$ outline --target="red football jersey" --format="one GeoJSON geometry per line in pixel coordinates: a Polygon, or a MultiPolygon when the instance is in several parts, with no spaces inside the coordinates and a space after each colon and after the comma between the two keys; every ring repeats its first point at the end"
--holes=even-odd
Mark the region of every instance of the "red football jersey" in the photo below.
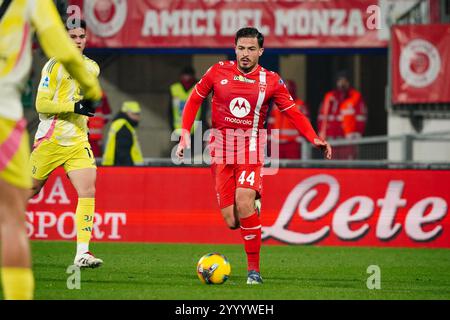
{"type": "Polygon", "coordinates": [[[211,152],[216,158],[226,154],[243,155],[248,159],[250,153],[258,151],[258,158],[261,162],[266,139],[264,126],[270,102],[273,101],[281,111],[294,107],[295,103],[279,75],[258,65],[251,73],[244,73],[239,70],[235,61],[221,61],[211,67],[197,84],[195,90],[200,97],[205,98],[212,92],[212,127],[211,152]]]}

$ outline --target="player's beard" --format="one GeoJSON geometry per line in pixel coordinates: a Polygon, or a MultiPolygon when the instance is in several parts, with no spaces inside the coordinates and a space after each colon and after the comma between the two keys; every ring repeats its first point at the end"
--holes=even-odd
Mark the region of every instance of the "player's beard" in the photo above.
{"type": "Polygon", "coordinates": [[[253,64],[248,64],[247,66],[243,66],[241,61],[239,61],[239,68],[242,72],[247,73],[253,70],[255,67],[257,63],[258,62],[251,63],[253,64]]]}

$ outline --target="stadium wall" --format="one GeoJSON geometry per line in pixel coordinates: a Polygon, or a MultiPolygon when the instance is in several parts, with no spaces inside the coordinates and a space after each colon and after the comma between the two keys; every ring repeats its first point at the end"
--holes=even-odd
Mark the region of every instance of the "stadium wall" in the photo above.
{"type": "MultiPolygon", "coordinates": [[[[450,158],[450,141],[448,140],[434,141],[415,141],[413,146],[412,159],[410,160],[418,162],[437,161],[448,162],[450,158]]],[[[417,131],[413,127],[409,118],[400,116],[390,112],[388,119],[388,135],[396,135],[417,134],[417,131]]],[[[423,119],[423,125],[422,134],[438,132],[448,132],[450,129],[450,119],[423,119]]],[[[388,145],[388,159],[391,161],[402,161],[402,147],[400,141],[390,141],[388,145]]]]}
{"type": "MultiPolygon", "coordinates": [[[[450,218],[448,214],[450,171],[422,170],[312,169],[281,168],[276,175],[265,175],[262,205],[263,240],[265,244],[278,245],[282,244],[305,245],[407,247],[450,247],[450,218]]],[[[239,231],[229,231],[222,220],[217,203],[209,168],[177,167],[106,168],[101,166],[98,170],[96,209],[93,237],[95,241],[127,242],[210,243],[241,243],[239,231]]],[[[31,239],[44,240],[74,240],[76,231],[73,222],[77,199],[75,191],[62,170],[58,169],[50,178],[40,194],[31,200],[27,212],[27,230],[31,239]]]]}

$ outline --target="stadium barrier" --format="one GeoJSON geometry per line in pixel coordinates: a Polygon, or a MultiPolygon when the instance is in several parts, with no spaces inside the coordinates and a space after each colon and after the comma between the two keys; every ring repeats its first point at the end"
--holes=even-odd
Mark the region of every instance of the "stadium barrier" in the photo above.
{"type": "MultiPolygon", "coordinates": [[[[370,162],[375,162],[381,160],[394,163],[402,163],[418,161],[414,155],[414,149],[420,147],[420,143],[436,143],[442,148],[446,148],[450,147],[450,131],[435,132],[416,134],[405,134],[364,137],[351,139],[343,139],[327,140],[334,149],[341,148],[345,148],[346,154],[350,154],[354,157],[347,159],[350,161],[358,160],[370,162]]],[[[302,153],[302,159],[307,161],[312,159],[312,146],[308,143],[301,143],[302,153]]],[[[436,160],[436,152],[431,154],[421,155],[427,159],[421,159],[422,163],[428,163],[431,165],[435,164],[439,165],[440,160],[436,160]]],[[[346,161],[344,158],[338,161],[346,161]]]]}
{"type": "MultiPolygon", "coordinates": [[[[265,177],[262,204],[263,240],[265,244],[306,244],[352,246],[420,247],[450,247],[450,218],[448,214],[450,170],[328,169],[280,168],[278,174],[265,177]]],[[[102,167],[98,168],[96,211],[93,233],[94,241],[213,243],[241,243],[239,231],[230,231],[222,220],[218,207],[209,168],[181,167],[102,167]]],[[[30,239],[47,240],[75,240],[74,215],[77,199],[75,192],[62,169],[58,169],[50,178],[40,194],[31,199],[27,211],[27,228],[30,239]]]]}

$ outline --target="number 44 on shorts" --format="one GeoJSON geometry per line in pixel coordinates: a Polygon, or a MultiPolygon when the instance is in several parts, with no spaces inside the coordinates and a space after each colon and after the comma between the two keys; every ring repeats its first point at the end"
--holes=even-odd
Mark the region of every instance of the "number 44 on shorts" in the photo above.
{"type": "Polygon", "coordinates": [[[247,178],[245,178],[246,176],[246,172],[244,169],[241,174],[238,180],[241,185],[242,185],[246,182],[250,183],[251,186],[253,186],[255,181],[255,173],[256,172],[252,171],[248,174],[247,178]]]}

